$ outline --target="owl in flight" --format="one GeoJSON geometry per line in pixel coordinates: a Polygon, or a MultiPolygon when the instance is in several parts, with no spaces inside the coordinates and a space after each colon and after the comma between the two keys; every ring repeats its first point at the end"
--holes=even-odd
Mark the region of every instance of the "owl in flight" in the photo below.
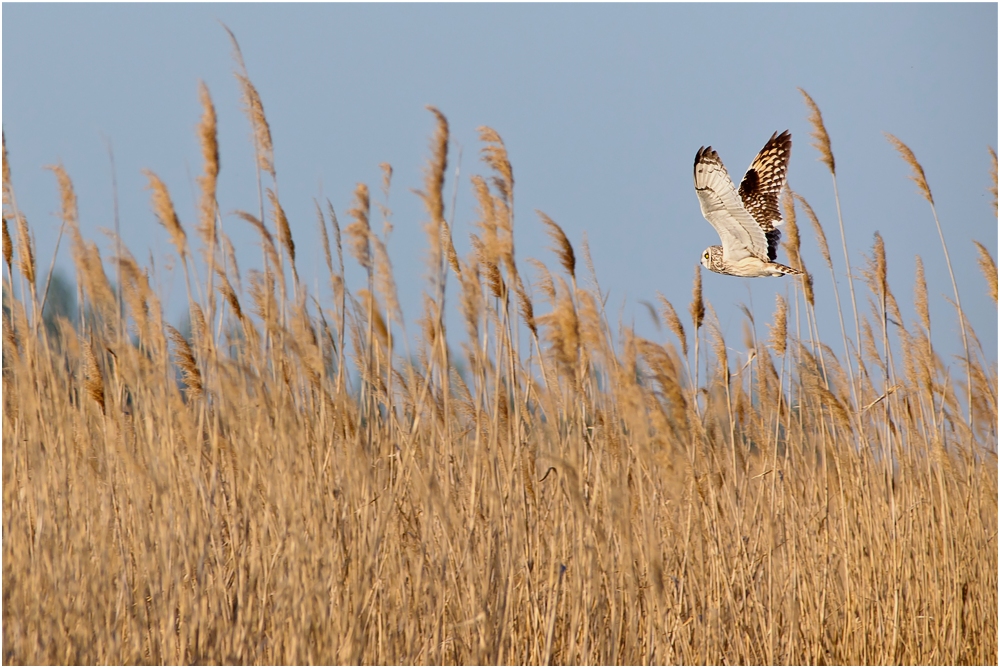
{"type": "Polygon", "coordinates": [[[785,184],[787,168],[791,147],[791,134],[787,130],[781,134],[775,132],[754,160],[741,182],[738,192],[716,151],[709,147],[703,147],[697,152],[694,165],[694,182],[703,215],[719,234],[722,244],[708,247],[702,254],[701,265],[719,274],[743,277],[781,276],[786,274],[797,275],[803,272],[774,261],[781,232],[776,226],[782,223],[779,207],[779,195],[785,184]]]}

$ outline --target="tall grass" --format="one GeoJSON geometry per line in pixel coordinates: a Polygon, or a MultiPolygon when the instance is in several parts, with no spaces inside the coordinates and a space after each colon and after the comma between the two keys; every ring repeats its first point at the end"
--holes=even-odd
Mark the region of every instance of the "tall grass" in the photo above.
{"type": "MultiPolygon", "coordinates": [[[[30,228],[17,206],[4,149],[3,496],[3,661],[10,663],[797,663],[995,663],[997,653],[997,369],[971,353],[963,370],[944,364],[933,346],[921,262],[916,280],[918,322],[904,324],[886,276],[886,251],[879,238],[850,293],[871,312],[855,309],[856,337],[841,324],[843,358],[818,336],[809,275],[792,304],[779,297],[764,338],[748,316],[744,367],[736,366],[696,272],[689,322],[661,295],[660,312],[674,338],[655,342],[610,321],[585,243],[578,252],[556,221],[538,213],[554,244],[556,268],[532,260],[537,295],[514,257],[514,173],[501,137],[482,128],[484,174],[471,178],[479,209],[468,257],[457,257],[442,193],[449,143],[447,119],[437,110],[423,193],[429,249],[428,287],[416,331],[401,316],[385,237],[373,230],[368,186],[360,184],[343,235],[333,207],[316,206],[334,300],[319,302],[297,278],[293,235],[280,203],[264,106],[239,63],[257,154],[258,214],[239,213],[262,238],[262,266],[240,278],[216,199],[215,110],[203,86],[200,134],[205,160],[198,236],[186,236],[164,183],[149,173],[153,210],[170,232],[188,282],[190,337],[167,325],[145,270],[124,247],[112,261],[120,273],[125,321],[96,246],[81,237],[71,178],[55,167],[82,297],[80,318],[41,328],[30,228]],[[344,247],[368,275],[364,287],[351,291],[344,280],[344,247]],[[446,331],[445,306],[448,292],[464,317],[464,332],[446,331]]],[[[800,195],[787,204],[805,207],[835,277],[819,218],[800,195]]],[[[980,245],[980,261],[996,295],[996,263],[980,245]]],[[[827,136],[824,161],[834,166],[827,136]]],[[[384,167],[387,199],[392,168],[384,167]]]]}

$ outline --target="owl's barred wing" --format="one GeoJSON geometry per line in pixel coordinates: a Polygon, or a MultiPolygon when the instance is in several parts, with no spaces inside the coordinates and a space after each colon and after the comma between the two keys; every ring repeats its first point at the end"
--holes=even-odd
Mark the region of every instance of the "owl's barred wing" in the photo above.
{"type": "Polygon", "coordinates": [[[771,262],[775,260],[778,243],[780,239],[780,230],[775,228],[782,223],[779,205],[780,193],[785,184],[792,142],[790,134],[787,130],[779,135],[775,132],[756,157],[742,180],[739,190],[739,195],[745,208],[759,225],[764,232],[767,239],[767,257],[771,262]]]}
{"type": "Polygon", "coordinates": [[[697,153],[694,165],[695,186],[703,215],[718,233],[722,242],[724,261],[735,262],[753,255],[761,259],[768,258],[768,242],[763,229],[745,208],[717,152],[710,147],[702,147],[697,153]]]}

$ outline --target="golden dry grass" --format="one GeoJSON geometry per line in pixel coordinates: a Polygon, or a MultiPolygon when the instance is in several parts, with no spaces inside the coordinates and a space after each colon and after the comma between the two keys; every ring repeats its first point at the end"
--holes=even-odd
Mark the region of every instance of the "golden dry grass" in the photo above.
{"type": "MultiPolygon", "coordinates": [[[[297,280],[285,290],[295,248],[274,188],[269,192],[282,254],[261,217],[239,213],[259,231],[265,250],[262,269],[249,271],[249,308],[228,238],[214,224],[217,153],[212,102],[203,86],[201,241],[207,303],[190,300],[191,338],[166,324],[143,270],[125,250],[121,255],[126,322],[119,322],[99,255],[80,236],[70,175],[56,168],[89,317],[60,328],[80,335],[52,338],[36,322],[41,310],[14,297],[14,271],[25,279],[26,261],[11,266],[6,217],[17,220],[19,253],[28,226],[10,202],[5,158],[3,377],[3,658],[6,663],[515,663],[989,664],[997,659],[997,369],[980,357],[958,367],[944,363],[931,345],[930,316],[907,326],[897,318],[880,239],[858,293],[874,306],[844,346],[851,356],[840,360],[818,335],[812,300],[777,301],[772,323],[749,324],[743,349],[724,340],[696,271],[688,330],[665,297],[659,301],[675,342],[645,340],[621,325],[614,336],[585,246],[590,286],[578,285],[573,244],[557,223],[540,214],[554,243],[559,274],[535,260],[544,299],[535,303],[513,258],[513,171],[498,133],[482,129],[487,176],[472,179],[480,211],[470,257],[456,257],[441,192],[447,151],[447,121],[438,110],[424,193],[433,263],[414,356],[399,351],[406,337],[385,242],[371,230],[368,187],[359,184],[346,233],[350,254],[368,273],[368,285],[353,292],[345,286],[340,228],[332,208],[317,210],[335,303],[317,304],[297,280]],[[467,332],[445,332],[445,290],[459,290],[467,332]],[[973,394],[971,407],[960,405],[967,382],[973,394]]],[[[270,136],[262,105],[244,70],[241,77],[261,169],[274,176],[270,136]]],[[[150,174],[155,210],[182,254],[187,242],[162,183],[150,174]]],[[[823,160],[833,172],[833,159],[816,105],[809,97],[823,160]]],[[[980,264],[990,266],[995,300],[995,263],[980,246],[980,264]]],[[[823,230],[815,213],[799,198],[819,235],[823,230]]]]}

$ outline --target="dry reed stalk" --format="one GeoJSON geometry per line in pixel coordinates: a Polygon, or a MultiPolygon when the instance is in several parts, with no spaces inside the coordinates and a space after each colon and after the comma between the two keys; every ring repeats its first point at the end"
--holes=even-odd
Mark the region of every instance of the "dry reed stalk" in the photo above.
{"type": "Polygon", "coordinates": [[[769,326],[771,335],[770,340],[770,345],[779,357],[784,357],[786,351],[787,335],[787,303],[782,295],[778,294],[776,297],[776,308],[773,326],[769,326]]]}
{"type": "Polygon", "coordinates": [[[824,124],[821,112],[818,106],[805,90],[798,88],[810,110],[809,122],[813,127],[813,132],[810,136],[817,141],[811,145],[818,150],[820,154],[820,161],[824,163],[828,168],[831,174],[835,175],[835,161],[832,153],[830,139],[824,124]]]}
{"type": "Polygon", "coordinates": [[[284,211],[279,202],[277,196],[273,190],[267,188],[266,192],[272,207],[272,215],[274,219],[278,233],[279,241],[287,252],[291,261],[294,272],[295,252],[295,246],[288,221],[284,211]]]}
{"type": "Polygon", "coordinates": [[[927,293],[927,287],[924,272],[924,266],[921,258],[918,254],[915,259],[915,276],[914,299],[915,309],[926,332],[930,333],[931,329],[931,322],[929,312],[927,293]]]}
{"type": "Polygon", "coordinates": [[[240,71],[234,73],[240,85],[244,111],[251,123],[253,130],[253,138],[258,169],[262,170],[270,174],[272,179],[276,178],[273,155],[273,145],[269,125],[266,119],[260,95],[250,80],[240,47],[232,31],[223,23],[223,27],[229,35],[234,49],[234,56],[240,71]]]}
{"type": "Polygon", "coordinates": [[[689,307],[689,311],[691,315],[693,324],[696,331],[696,335],[701,326],[705,316],[705,308],[702,296],[702,283],[700,270],[700,266],[696,266],[692,295],[692,301],[689,307]]]}
{"type": "Polygon", "coordinates": [[[83,350],[84,358],[84,388],[90,398],[100,407],[102,414],[106,414],[106,408],[103,376],[97,361],[94,349],[95,343],[93,339],[87,340],[80,339],[80,344],[83,350]]]}
{"type": "MultiPolygon", "coordinates": [[[[27,281],[33,295],[35,290],[36,266],[32,239],[28,227],[26,219],[22,214],[17,214],[16,218],[18,230],[18,245],[19,263],[20,271],[27,281]]],[[[9,244],[9,237],[7,241],[9,244]]],[[[6,231],[6,225],[4,229],[6,231]]]]}
{"type": "Polygon", "coordinates": [[[555,243],[555,247],[551,248],[556,254],[559,259],[561,265],[575,283],[575,277],[576,258],[573,248],[561,227],[544,213],[536,210],[536,212],[546,227],[546,231],[548,235],[555,243]]]}
{"type": "Polygon", "coordinates": [[[229,305],[235,316],[242,322],[244,316],[235,292],[225,272],[217,267],[217,274],[220,280],[219,289],[223,297],[229,305]]]}
{"type": "Polygon", "coordinates": [[[537,337],[537,328],[534,316],[534,311],[532,302],[519,276],[518,275],[515,289],[518,300],[518,305],[519,313],[533,335],[537,337]]]}
{"type": "Polygon", "coordinates": [[[9,271],[11,270],[12,260],[12,241],[8,230],[7,217],[2,217],[2,246],[3,256],[9,271]]]}
{"type": "Polygon", "coordinates": [[[186,259],[187,253],[186,235],[177,216],[167,188],[157,175],[149,170],[142,170],[148,180],[147,189],[152,190],[151,205],[159,222],[168,232],[182,262],[186,259]]]}
{"type": "Polygon", "coordinates": [[[231,275],[235,282],[237,289],[242,292],[241,277],[237,260],[235,254],[235,249],[229,237],[220,231],[219,235],[225,254],[225,264],[227,275],[231,275]]]}
{"type": "Polygon", "coordinates": [[[193,400],[199,399],[203,394],[202,376],[193,351],[189,343],[178,330],[168,324],[165,326],[170,340],[174,345],[175,358],[178,366],[181,371],[183,381],[188,389],[188,396],[193,400]]]}
{"type": "Polygon", "coordinates": [[[442,220],[441,234],[442,240],[445,250],[447,262],[454,272],[459,279],[461,275],[461,269],[456,249],[454,245],[450,226],[446,220],[442,220]]]}
{"type": "Polygon", "coordinates": [[[388,315],[397,322],[402,322],[403,318],[401,308],[399,304],[396,284],[393,275],[391,263],[386,246],[378,237],[373,234],[370,241],[374,250],[375,264],[375,288],[385,302],[388,315]]]}
{"type": "Polygon", "coordinates": [[[580,347],[580,324],[570,288],[563,279],[559,277],[559,285],[561,289],[557,290],[557,296],[554,308],[551,312],[545,315],[536,317],[536,322],[546,328],[546,338],[549,343],[549,348],[555,360],[570,378],[574,378],[580,347]]]}
{"type": "Polygon", "coordinates": [[[666,321],[672,333],[677,337],[680,342],[683,356],[687,357],[687,340],[683,326],[672,304],[661,294],[657,291],[657,297],[661,307],[660,313],[662,318],[666,321]]]}
{"type": "Polygon", "coordinates": [[[249,213],[244,211],[238,210],[234,212],[236,216],[249,223],[255,228],[261,238],[261,242],[266,258],[270,265],[270,270],[276,271],[283,286],[284,280],[281,261],[273,236],[261,220],[249,213]]]}
{"type": "Polygon", "coordinates": [[[314,204],[316,209],[317,219],[317,225],[320,233],[321,243],[327,268],[329,273],[334,274],[329,237],[326,227],[326,223],[324,214],[318,202],[314,198],[314,204]]]}
{"type": "MultiPolygon", "coordinates": [[[[443,192],[445,174],[447,167],[447,158],[449,135],[448,121],[438,109],[428,105],[427,109],[436,117],[436,128],[430,144],[431,156],[424,170],[424,189],[419,194],[429,215],[429,219],[425,226],[429,241],[428,264],[436,285],[439,299],[443,296],[445,269],[442,265],[442,242],[445,236],[443,228],[445,224],[443,192]]],[[[446,247],[444,258],[447,262],[448,251],[446,247]]],[[[450,233],[447,242],[450,246],[450,233]]]]}
{"type": "Polygon", "coordinates": [[[510,209],[512,204],[514,180],[510,161],[504,143],[496,131],[486,126],[481,126],[478,130],[480,134],[480,140],[488,145],[482,149],[483,161],[499,174],[499,178],[494,178],[494,185],[500,193],[503,200],[510,209]]]}
{"type": "Polygon", "coordinates": [[[818,362],[806,348],[800,344],[798,348],[802,358],[802,362],[798,367],[800,372],[804,390],[819,399],[816,406],[828,408],[836,425],[847,433],[851,432],[851,421],[850,414],[844,404],[830,390],[825,380],[821,377],[819,372],[820,366],[818,362]]]}
{"type": "Polygon", "coordinates": [[[822,256],[830,269],[833,269],[832,261],[825,233],[819,220],[814,211],[807,201],[797,193],[791,193],[794,198],[802,205],[807,215],[814,230],[820,250],[822,256]]]}
{"type": "Polygon", "coordinates": [[[200,223],[197,229],[202,241],[210,250],[210,262],[214,262],[214,250],[216,243],[216,202],[217,182],[220,166],[219,149],[217,135],[217,119],[215,109],[207,85],[199,81],[199,96],[203,109],[203,113],[197,132],[204,162],[203,175],[197,178],[202,194],[200,213],[200,223]]]}
{"type": "Polygon", "coordinates": [[[527,262],[535,268],[538,274],[538,280],[539,288],[548,302],[554,306],[556,299],[556,291],[554,282],[551,274],[546,266],[539,260],[532,258],[528,258],[527,262]]]}
{"type": "Polygon", "coordinates": [[[989,252],[982,244],[977,241],[973,241],[978,250],[978,263],[983,274],[986,279],[990,295],[996,304],[998,300],[998,292],[997,269],[996,264],[989,252]]]}
{"type": "Polygon", "coordinates": [[[347,213],[354,219],[344,230],[350,244],[349,248],[356,261],[370,274],[373,267],[371,260],[370,238],[371,232],[369,224],[370,205],[369,192],[366,184],[360,183],[355,188],[355,202],[353,206],[347,213]]]}
{"type": "Polygon", "coordinates": [[[149,324],[149,309],[148,302],[151,291],[147,277],[130,253],[123,249],[123,255],[115,259],[122,271],[122,290],[125,303],[128,307],[136,327],[141,342],[148,338],[149,324]]]}
{"type": "Polygon", "coordinates": [[[710,326],[712,341],[712,350],[718,365],[718,372],[723,381],[727,386],[730,377],[728,359],[728,352],[718,319],[713,310],[710,326]]]}

